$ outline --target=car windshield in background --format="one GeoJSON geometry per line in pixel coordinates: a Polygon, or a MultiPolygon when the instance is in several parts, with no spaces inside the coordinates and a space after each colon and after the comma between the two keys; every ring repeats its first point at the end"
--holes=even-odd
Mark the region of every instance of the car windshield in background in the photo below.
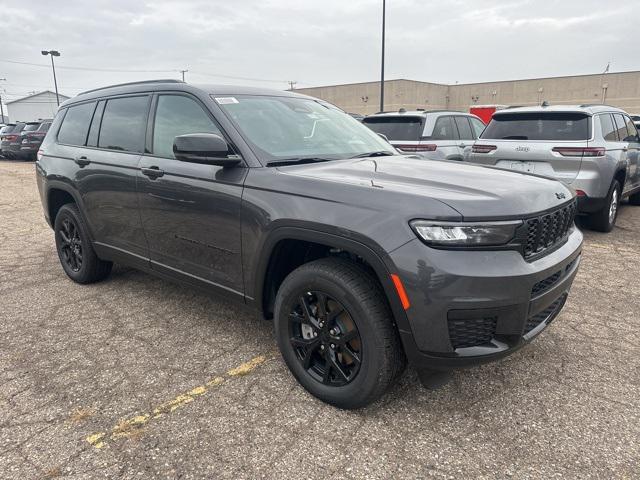
{"type": "Polygon", "coordinates": [[[371,117],[363,119],[363,123],[376,133],[385,135],[389,140],[396,141],[402,140],[409,141],[419,141],[423,130],[423,122],[422,117],[412,116],[381,116],[379,117],[371,117]]]}
{"type": "Polygon", "coordinates": [[[480,137],[484,139],[531,140],[573,141],[590,139],[591,135],[591,124],[590,117],[581,113],[557,112],[528,112],[526,113],[508,113],[495,115],[480,137]]]}
{"type": "Polygon", "coordinates": [[[395,155],[393,147],[388,143],[349,115],[329,105],[309,99],[288,97],[243,95],[219,97],[212,94],[213,98],[234,122],[262,159],[269,161],[309,158],[329,160],[347,158],[372,152],[386,151],[395,155]]]}

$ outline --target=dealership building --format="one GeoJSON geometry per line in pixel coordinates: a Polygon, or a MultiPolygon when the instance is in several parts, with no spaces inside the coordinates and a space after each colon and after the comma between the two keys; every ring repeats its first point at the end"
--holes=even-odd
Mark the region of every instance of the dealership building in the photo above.
{"type": "MultiPolygon", "coordinates": [[[[552,104],[597,104],[604,103],[624,109],[629,113],[640,113],[640,71],[502,81],[450,85],[403,79],[389,80],[385,81],[385,110],[392,111],[400,108],[447,109],[466,111],[474,105],[492,105],[519,106],[536,105],[545,100],[552,104]]],[[[380,93],[380,81],[296,89],[297,92],[323,99],[336,105],[348,112],[364,114],[372,114],[379,111],[380,93]]]]}

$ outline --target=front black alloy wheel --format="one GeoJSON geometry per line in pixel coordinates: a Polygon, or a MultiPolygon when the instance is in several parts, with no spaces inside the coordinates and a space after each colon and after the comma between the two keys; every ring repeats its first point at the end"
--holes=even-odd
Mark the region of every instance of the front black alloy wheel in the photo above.
{"type": "Polygon", "coordinates": [[[289,326],[290,342],[302,366],[312,378],[324,385],[343,386],[353,380],[358,373],[362,360],[362,343],[357,326],[343,305],[328,294],[318,291],[311,291],[301,294],[289,315],[289,326]]]}
{"type": "Polygon", "coordinates": [[[323,401],[340,408],[351,409],[363,407],[378,399],[394,382],[404,370],[406,361],[385,295],[379,284],[369,271],[361,265],[345,258],[329,257],[306,263],[294,270],[284,279],[276,294],[274,315],[275,331],[280,351],[290,371],[307,391],[323,401]]]}

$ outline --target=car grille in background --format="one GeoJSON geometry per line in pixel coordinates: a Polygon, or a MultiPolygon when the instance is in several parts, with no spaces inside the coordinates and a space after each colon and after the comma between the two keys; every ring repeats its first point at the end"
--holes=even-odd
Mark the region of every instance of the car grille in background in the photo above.
{"type": "Polygon", "coordinates": [[[524,247],[524,257],[527,259],[538,256],[557,245],[564,240],[575,219],[577,206],[575,201],[562,208],[543,215],[525,220],[525,226],[527,230],[527,238],[524,247]]]}
{"type": "Polygon", "coordinates": [[[449,319],[448,324],[450,340],[454,349],[470,347],[483,345],[489,343],[495,334],[497,323],[497,317],[489,317],[485,318],[457,319],[449,319]]]}
{"type": "Polygon", "coordinates": [[[534,297],[545,291],[554,285],[560,278],[562,272],[559,271],[537,283],[533,287],[531,293],[532,297],[534,297]]]}
{"type": "Polygon", "coordinates": [[[528,318],[524,331],[524,336],[530,332],[544,322],[549,322],[554,319],[556,315],[560,312],[568,295],[564,294],[556,300],[548,307],[542,311],[528,318]]]}

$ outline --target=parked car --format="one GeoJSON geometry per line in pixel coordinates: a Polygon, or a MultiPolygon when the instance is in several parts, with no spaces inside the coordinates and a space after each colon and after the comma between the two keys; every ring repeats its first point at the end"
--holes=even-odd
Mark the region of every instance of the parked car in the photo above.
{"type": "Polygon", "coordinates": [[[287,366],[302,385],[317,398],[342,408],[359,408],[379,398],[401,374],[407,358],[427,386],[438,382],[447,370],[500,359],[531,341],[557,316],[563,306],[579,266],[583,237],[573,223],[576,206],[575,194],[560,182],[531,175],[450,162],[429,162],[400,155],[377,134],[326,101],[290,92],[227,86],[194,86],[171,80],[125,84],[86,92],[62,104],[37,156],[36,176],[44,213],[54,232],[57,251],[64,272],[74,281],[85,285],[107,277],[116,261],[236,300],[275,322],[275,336],[287,366]]]}
{"type": "Polygon", "coordinates": [[[376,133],[384,135],[402,153],[414,154],[426,159],[439,160],[463,160],[464,149],[471,146],[485,127],[484,123],[475,115],[452,111],[406,111],[402,109],[397,112],[386,112],[368,116],[362,122],[376,133]]]}
{"type": "Polygon", "coordinates": [[[611,231],[615,224],[621,199],[628,197],[631,204],[640,206],[640,140],[635,126],[628,115],[622,110],[604,105],[591,105],[571,106],[556,106],[526,107],[496,112],[469,155],[468,160],[475,163],[528,172],[555,178],[568,184],[577,191],[579,212],[588,216],[588,223],[593,229],[606,232],[611,231]]]}
{"type": "Polygon", "coordinates": [[[18,122],[12,125],[12,128],[3,131],[0,142],[0,150],[3,156],[8,159],[12,159],[15,158],[15,153],[20,151],[19,150],[21,139],[20,134],[27,124],[22,122],[18,122]]]}
{"type": "Polygon", "coordinates": [[[636,127],[636,129],[640,129],[640,115],[638,114],[630,114],[630,117],[634,123],[634,124],[636,127]]]}
{"type": "Polygon", "coordinates": [[[35,124],[35,128],[26,129],[30,126],[29,123],[21,133],[20,152],[16,155],[20,158],[30,160],[36,160],[36,155],[53,120],[44,120],[39,123],[35,124]]]}

